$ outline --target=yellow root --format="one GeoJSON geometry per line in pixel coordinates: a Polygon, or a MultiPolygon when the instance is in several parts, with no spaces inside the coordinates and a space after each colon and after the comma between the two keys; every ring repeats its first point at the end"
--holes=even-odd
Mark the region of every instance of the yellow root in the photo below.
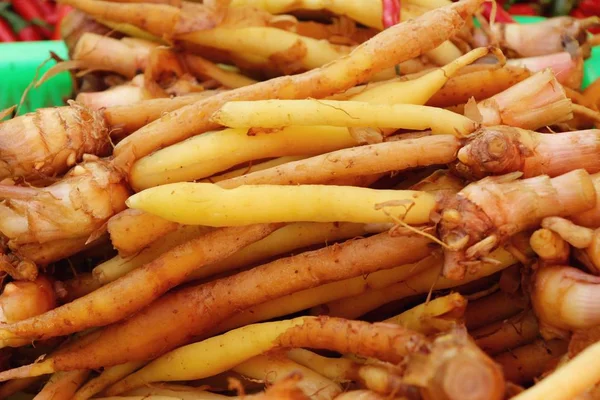
{"type": "Polygon", "coordinates": [[[477,129],[477,124],[468,118],[444,109],[408,104],[374,104],[356,101],[315,100],[280,100],[238,101],[226,103],[212,115],[211,120],[221,125],[236,128],[249,128],[253,127],[268,128],[280,128],[292,125],[326,125],[348,127],[400,128],[415,130],[422,130],[431,129],[434,134],[453,134],[460,137],[465,137],[477,129]]]}
{"type": "Polygon", "coordinates": [[[160,150],[138,161],[132,169],[130,178],[136,191],[169,183],[192,181],[208,177],[245,162],[272,157],[303,155],[314,155],[354,146],[358,143],[349,133],[347,128],[323,127],[289,127],[277,132],[259,132],[253,135],[247,134],[247,129],[228,129],[206,133],[160,150]]]}
{"type": "Polygon", "coordinates": [[[367,188],[317,185],[282,186],[274,185],[246,185],[231,189],[224,189],[214,184],[204,183],[177,183],[150,188],[131,196],[126,202],[130,208],[139,209],[171,221],[192,225],[218,226],[242,226],[256,223],[309,221],[314,222],[354,222],[361,223],[394,222],[399,218],[406,224],[416,225],[428,223],[430,213],[436,205],[434,196],[425,192],[390,190],[376,190],[367,188]]]}

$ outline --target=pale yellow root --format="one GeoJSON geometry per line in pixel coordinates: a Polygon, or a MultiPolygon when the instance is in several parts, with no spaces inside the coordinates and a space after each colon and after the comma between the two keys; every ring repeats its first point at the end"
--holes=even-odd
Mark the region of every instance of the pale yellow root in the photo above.
{"type": "Polygon", "coordinates": [[[253,127],[268,128],[280,128],[292,125],[326,125],[346,127],[360,127],[399,128],[417,130],[431,129],[434,134],[453,134],[460,137],[466,136],[477,129],[477,124],[468,118],[444,109],[408,104],[373,104],[365,102],[353,101],[315,100],[277,100],[237,101],[226,103],[212,115],[211,120],[218,124],[234,128],[249,128],[253,127]]]}
{"type": "Polygon", "coordinates": [[[340,58],[320,68],[296,75],[281,77],[223,93],[184,107],[142,128],[119,143],[114,150],[114,164],[126,170],[138,159],[160,148],[180,141],[192,136],[214,129],[219,126],[208,120],[210,116],[226,102],[238,100],[255,100],[273,98],[289,99],[322,98],[342,91],[366,81],[378,72],[402,62],[414,58],[444,42],[463,27],[465,19],[471,16],[481,4],[481,0],[465,0],[444,8],[430,11],[410,23],[402,23],[385,30],[356,48],[348,56],[340,58]]]}
{"type": "Polygon", "coordinates": [[[568,244],[559,234],[548,229],[538,229],[531,235],[530,244],[533,251],[543,260],[548,263],[567,263],[570,252],[570,248],[568,244]]]}
{"type": "MultiPolygon", "coordinates": [[[[83,385],[73,396],[71,400],[86,400],[101,392],[113,384],[119,381],[143,366],[146,362],[131,362],[107,368],[97,377],[92,379],[83,385]]],[[[155,393],[159,395],[166,395],[162,393],[155,393]]]]}
{"type": "Polygon", "coordinates": [[[336,395],[342,392],[341,386],[317,373],[312,370],[290,360],[282,354],[273,354],[271,355],[259,355],[233,368],[233,371],[249,378],[264,381],[267,386],[283,379],[295,372],[299,372],[302,378],[298,383],[298,385],[306,395],[313,399],[326,400],[334,398],[336,395]]]}
{"type": "Polygon", "coordinates": [[[513,317],[507,320],[497,322],[483,327],[471,332],[471,335],[482,350],[491,355],[495,355],[501,352],[532,342],[539,334],[539,328],[537,320],[535,316],[532,312],[526,312],[513,317]]]}
{"type": "Polygon", "coordinates": [[[79,387],[88,377],[91,371],[89,370],[73,370],[75,371],[55,372],[50,379],[42,389],[34,398],[34,400],[70,400],[79,387]]]}
{"type": "Polygon", "coordinates": [[[590,389],[594,385],[600,381],[600,369],[595,367],[600,356],[600,342],[590,346],[582,352],[529,389],[512,398],[518,400],[535,400],[539,399],[550,400],[570,400],[590,389]]]}
{"type": "Polygon", "coordinates": [[[177,183],[150,188],[131,196],[126,202],[130,208],[142,210],[170,221],[193,225],[217,226],[242,226],[256,223],[305,221],[312,222],[355,222],[359,223],[394,222],[398,218],[408,224],[425,224],[429,222],[429,215],[435,206],[435,197],[427,192],[387,190],[377,190],[365,188],[321,185],[278,186],[274,185],[246,185],[231,189],[224,189],[214,184],[204,183],[177,183]]]}
{"type": "Polygon", "coordinates": [[[184,63],[193,75],[202,77],[206,79],[213,79],[217,81],[226,88],[236,88],[245,86],[256,83],[256,81],[239,73],[232,71],[228,71],[219,67],[219,66],[197,55],[189,53],[184,53],[182,56],[184,63]]]}
{"type": "Polygon", "coordinates": [[[249,53],[253,55],[267,59],[294,48],[299,47],[304,51],[300,52],[301,57],[294,61],[301,64],[304,69],[308,70],[320,67],[351,52],[352,47],[335,45],[326,40],[318,40],[296,34],[292,32],[270,27],[248,27],[234,28],[224,27],[209,30],[197,31],[179,36],[178,39],[203,46],[225,50],[229,52],[241,54],[249,53]]]}
{"type": "Polygon", "coordinates": [[[275,300],[257,305],[241,312],[217,327],[214,332],[222,332],[248,324],[271,319],[307,309],[322,304],[341,299],[359,295],[368,290],[384,288],[398,282],[406,279],[428,269],[435,268],[441,264],[441,258],[437,253],[416,263],[398,266],[394,268],[381,270],[367,275],[339,281],[294,293],[275,300]]]}
{"type": "MultiPolygon", "coordinates": [[[[494,360],[503,367],[505,378],[514,383],[521,384],[530,382],[535,378],[547,371],[552,370],[559,360],[567,351],[568,343],[563,340],[556,339],[548,341],[538,340],[534,342],[508,351],[495,356],[494,360]]],[[[579,372],[584,374],[588,371],[592,370],[596,371],[596,368],[589,368],[593,363],[584,368],[579,372]]],[[[528,397],[526,398],[545,399],[549,397],[528,397]]],[[[595,382],[592,382],[584,387],[587,389],[595,382]]],[[[572,399],[568,395],[565,399],[572,399]]],[[[566,389],[561,387],[561,391],[566,389]]]]}
{"type": "Polygon", "coordinates": [[[302,155],[314,155],[354,146],[358,143],[350,134],[347,128],[324,127],[290,127],[274,132],[260,132],[250,135],[246,129],[228,129],[206,133],[186,140],[158,151],[139,160],[131,170],[130,178],[134,189],[138,191],[151,187],[170,183],[192,181],[208,177],[245,162],[272,157],[302,155]]]}
{"type": "Polygon", "coordinates": [[[228,370],[237,365],[269,350],[275,346],[278,337],[294,326],[300,326],[304,324],[306,317],[300,317],[294,319],[246,326],[196,343],[178,348],[151,362],[146,366],[105,390],[107,394],[112,395],[120,394],[135,388],[152,382],[193,380],[212,376],[228,370]]]}
{"type": "Polygon", "coordinates": [[[304,366],[337,383],[351,381],[353,372],[359,366],[354,362],[346,358],[334,358],[324,357],[308,350],[297,348],[289,350],[286,354],[288,358],[297,363],[304,366]]]}
{"type": "Polygon", "coordinates": [[[225,180],[238,177],[254,172],[260,171],[303,159],[308,158],[307,156],[285,156],[258,163],[256,164],[250,163],[246,166],[201,180],[199,182],[216,183],[225,180]]]}
{"type": "Polygon", "coordinates": [[[415,79],[402,81],[394,81],[376,86],[370,89],[368,85],[365,90],[350,98],[354,101],[389,104],[408,104],[423,105],[453,76],[463,67],[490,53],[489,48],[477,48],[442,67],[415,79]]]}
{"type": "Polygon", "coordinates": [[[384,322],[398,324],[408,329],[428,335],[441,332],[448,331],[462,322],[465,310],[467,306],[467,299],[458,293],[452,293],[452,294],[431,300],[410,309],[398,315],[385,320],[384,322]]]}
{"type": "Polygon", "coordinates": [[[264,184],[294,185],[304,184],[357,185],[349,183],[335,183],[331,180],[350,180],[362,177],[374,176],[378,174],[430,165],[449,163],[456,158],[456,148],[460,146],[460,141],[452,135],[437,135],[410,139],[380,143],[345,149],[285,164],[262,171],[258,171],[224,181],[218,182],[219,186],[226,188],[233,188],[241,185],[264,184]]]}
{"type": "Polygon", "coordinates": [[[502,249],[498,249],[485,258],[494,262],[484,262],[472,273],[467,275],[464,280],[458,281],[445,278],[441,276],[441,271],[439,267],[428,269],[415,276],[411,277],[405,281],[380,289],[369,291],[361,295],[328,303],[321,308],[317,308],[314,312],[319,313],[326,310],[329,315],[351,319],[356,318],[387,303],[413,295],[425,293],[431,290],[447,289],[458,286],[495,273],[517,262],[511,254],[502,249]]]}
{"type": "Polygon", "coordinates": [[[367,234],[367,228],[364,224],[344,223],[305,223],[301,222],[286,225],[265,238],[246,247],[220,262],[208,265],[190,274],[188,280],[205,278],[217,274],[252,265],[272,258],[276,256],[305,248],[313,245],[329,243],[361,236],[367,234]]]}
{"type": "Polygon", "coordinates": [[[148,397],[157,396],[167,396],[182,400],[232,400],[232,397],[209,392],[204,390],[200,390],[194,387],[171,384],[154,384],[147,387],[142,387],[123,394],[123,395],[128,397],[135,396],[142,396],[141,400],[142,400],[148,397]]]}
{"type": "Polygon", "coordinates": [[[117,32],[122,33],[129,37],[142,39],[147,40],[161,44],[168,45],[168,42],[146,31],[141,29],[136,26],[126,23],[121,23],[112,21],[102,18],[95,18],[95,20],[117,32]]]}

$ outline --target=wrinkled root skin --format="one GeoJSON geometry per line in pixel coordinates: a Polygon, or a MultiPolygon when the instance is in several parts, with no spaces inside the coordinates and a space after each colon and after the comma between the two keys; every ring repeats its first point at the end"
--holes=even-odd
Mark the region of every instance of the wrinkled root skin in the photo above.
{"type": "Polygon", "coordinates": [[[526,159],[532,155],[534,151],[533,146],[529,146],[522,143],[522,136],[520,130],[506,126],[494,126],[496,127],[484,129],[477,134],[473,140],[466,145],[460,150],[462,162],[457,162],[456,170],[471,178],[480,179],[490,174],[497,175],[503,174],[515,171],[522,171],[525,167],[526,159]]]}
{"type": "Polygon", "coordinates": [[[441,220],[438,226],[438,233],[441,240],[450,247],[444,250],[444,260],[443,275],[448,278],[458,280],[463,279],[467,269],[468,259],[464,249],[469,245],[479,242],[487,236],[496,232],[494,224],[484,211],[462,194],[460,193],[454,196],[446,196],[442,201],[438,202],[438,207],[441,212],[441,220]]]}

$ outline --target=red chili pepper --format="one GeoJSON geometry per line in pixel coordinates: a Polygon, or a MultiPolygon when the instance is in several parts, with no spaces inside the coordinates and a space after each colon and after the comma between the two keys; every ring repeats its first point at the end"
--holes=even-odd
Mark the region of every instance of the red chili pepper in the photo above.
{"type": "Polygon", "coordinates": [[[400,14],[401,10],[400,5],[400,0],[382,0],[382,20],[383,28],[385,29],[397,24],[400,20],[400,14]]]}
{"type": "Polygon", "coordinates": [[[581,0],[577,5],[577,9],[581,10],[586,16],[596,16],[600,15],[600,1],[596,0],[581,0]]]}
{"type": "Polygon", "coordinates": [[[43,17],[46,22],[51,25],[55,25],[57,22],[57,14],[56,5],[47,0],[37,0],[36,2],[38,7],[41,11],[43,17]]]}
{"type": "MultiPolygon", "coordinates": [[[[510,14],[503,9],[500,5],[496,4],[495,22],[504,23],[514,23],[515,21],[510,14]]],[[[492,8],[493,6],[491,1],[485,1],[482,6],[483,7],[482,12],[483,17],[487,20],[490,21],[491,16],[492,12],[492,8]]]]}
{"type": "Polygon", "coordinates": [[[38,30],[44,37],[49,38],[52,36],[52,30],[48,28],[48,24],[44,21],[44,17],[41,10],[38,7],[34,0],[13,0],[11,1],[13,9],[27,21],[35,25],[36,30],[38,30]]]}
{"type": "Polygon", "coordinates": [[[28,26],[24,28],[17,32],[17,33],[19,40],[24,41],[39,41],[44,39],[42,37],[36,28],[35,26],[29,25],[28,26]]]}
{"type": "Polygon", "coordinates": [[[507,11],[507,12],[512,15],[538,16],[539,14],[538,10],[531,4],[512,4],[507,11]]]}
{"type": "Polygon", "coordinates": [[[0,18],[0,42],[15,42],[18,40],[16,36],[12,30],[11,27],[6,20],[1,17],[0,18]]]}

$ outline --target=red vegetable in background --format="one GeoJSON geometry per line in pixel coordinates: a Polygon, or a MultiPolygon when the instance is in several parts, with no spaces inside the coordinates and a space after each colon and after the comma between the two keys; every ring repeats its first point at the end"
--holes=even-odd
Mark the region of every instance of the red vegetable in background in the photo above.
{"type": "MultiPolygon", "coordinates": [[[[496,3],[496,7],[495,22],[504,23],[514,23],[515,21],[510,14],[506,11],[504,9],[500,4],[496,3]]],[[[489,21],[491,17],[493,6],[492,2],[485,1],[482,6],[482,14],[485,19],[489,21]]]]}
{"type": "Polygon", "coordinates": [[[17,41],[17,37],[16,36],[13,32],[11,27],[6,20],[1,17],[0,18],[0,42],[13,42],[17,41]]]}
{"type": "Polygon", "coordinates": [[[516,15],[537,16],[539,15],[539,11],[533,4],[527,3],[522,3],[518,4],[514,4],[510,6],[508,10],[507,10],[509,14],[516,15]]]}
{"type": "Polygon", "coordinates": [[[14,11],[20,15],[27,21],[35,25],[36,30],[41,33],[44,37],[49,38],[52,36],[52,31],[47,27],[48,25],[44,19],[44,15],[35,0],[12,0],[11,3],[14,11]]]}
{"type": "Polygon", "coordinates": [[[400,19],[400,0],[382,0],[382,23],[384,29],[390,27],[399,23],[400,19]]]}

